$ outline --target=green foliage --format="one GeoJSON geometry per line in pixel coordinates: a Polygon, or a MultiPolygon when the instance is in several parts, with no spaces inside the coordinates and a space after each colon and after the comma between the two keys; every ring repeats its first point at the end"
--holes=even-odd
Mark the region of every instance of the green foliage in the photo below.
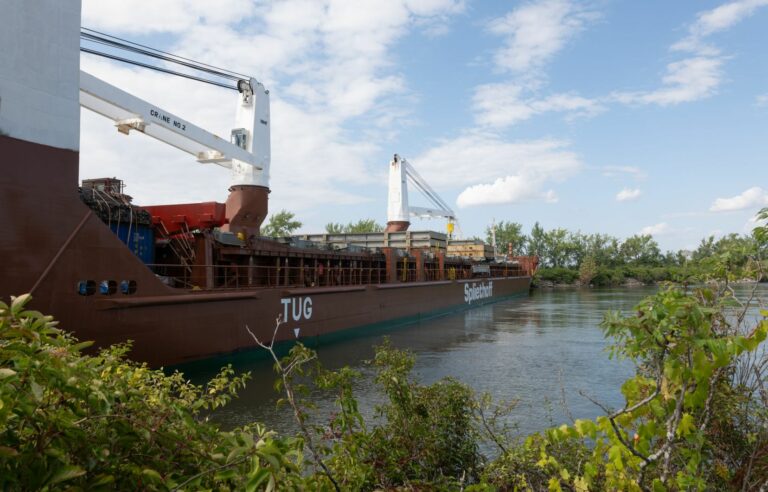
{"type": "MultiPolygon", "coordinates": [[[[562,268],[578,268],[585,259],[589,257],[593,258],[596,264],[603,267],[615,267],[627,265],[642,265],[653,266],[662,264],[665,258],[660,252],[658,245],[650,236],[633,236],[623,241],[604,234],[584,234],[578,231],[574,232],[559,228],[546,231],[537,222],[533,227],[529,236],[522,236],[521,242],[527,244],[526,254],[539,256],[543,267],[562,268]]],[[[669,258],[678,259],[674,254],[669,258]]]]}
{"type": "Polygon", "coordinates": [[[378,370],[376,380],[382,387],[389,401],[378,410],[385,423],[373,430],[369,444],[370,459],[374,465],[377,485],[388,488],[418,481],[429,483],[457,483],[462,477],[469,479],[475,477],[480,459],[472,425],[473,393],[468,387],[451,378],[445,378],[429,386],[422,386],[411,379],[410,374],[414,361],[413,354],[396,350],[386,344],[377,348],[373,364],[378,370]]]}
{"type": "Polygon", "coordinates": [[[595,277],[593,277],[592,282],[593,285],[601,287],[610,286],[618,286],[623,284],[625,280],[624,272],[623,269],[617,268],[598,267],[595,277]]]}
{"type": "Polygon", "coordinates": [[[661,263],[662,256],[658,245],[651,235],[634,235],[622,242],[619,251],[625,263],[629,265],[638,265],[655,266],[661,263]]]}
{"type": "MultiPolygon", "coordinates": [[[[386,399],[378,408],[374,426],[368,426],[360,413],[352,388],[361,374],[347,367],[334,371],[325,370],[317,363],[315,352],[299,343],[293,346],[286,357],[276,360],[275,368],[279,375],[276,388],[284,392],[285,398],[279,402],[290,405],[311,457],[304,470],[306,483],[324,490],[334,487],[340,490],[366,490],[421,487],[456,488],[462,481],[475,480],[480,469],[481,458],[475,423],[475,411],[480,407],[469,388],[453,379],[446,378],[431,385],[421,385],[410,377],[415,358],[410,353],[395,349],[386,341],[382,346],[376,347],[375,358],[370,364],[376,372],[375,380],[386,399]],[[319,390],[332,392],[335,396],[336,411],[324,422],[311,413],[311,408],[301,400],[310,390],[310,382],[319,390]]],[[[498,412],[487,419],[489,429],[494,428],[498,412]]],[[[262,345],[268,350],[276,357],[270,345],[262,345]]]]}
{"type": "Polygon", "coordinates": [[[553,282],[557,284],[570,284],[574,282],[579,278],[579,272],[573,269],[558,267],[552,268],[541,268],[537,269],[534,279],[538,284],[541,281],[546,281],[553,282]]]}
{"type": "MultiPolygon", "coordinates": [[[[683,284],[700,283],[711,279],[725,278],[727,269],[712,258],[699,264],[687,264],[683,266],[657,266],[631,265],[612,267],[597,265],[594,274],[589,283],[598,287],[621,286],[631,278],[647,285],[668,282],[683,284]]],[[[534,285],[540,285],[541,280],[550,281],[560,284],[570,284],[578,280],[586,284],[581,278],[582,268],[544,268],[538,269],[534,278],[534,285]]],[[[743,268],[735,267],[726,275],[732,280],[748,277],[754,278],[755,270],[750,261],[743,268]]]]}
{"type": "MultiPolygon", "coordinates": [[[[723,277],[727,272],[731,280],[756,277],[756,260],[768,254],[768,229],[765,225],[754,229],[752,236],[732,234],[717,239],[713,236],[704,239],[695,251],[668,251],[662,254],[658,244],[650,235],[634,235],[623,240],[604,234],[586,234],[560,228],[545,230],[537,221],[527,236],[523,233],[519,224],[500,222],[497,231],[497,243],[501,251],[506,251],[506,241],[514,242],[516,254],[524,250],[526,255],[534,255],[540,257],[540,268],[566,268],[577,270],[588,257],[594,259],[597,271],[591,282],[596,285],[618,285],[625,278],[635,278],[643,282],[650,282],[662,280],[683,281],[701,281],[723,277]]],[[[758,214],[757,220],[768,220],[768,207],[758,214]]],[[[490,227],[486,232],[490,243],[490,227]]]]}
{"type": "Polygon", "coordinates": [[[343,490],[393,489],[399,487],[431,487],[454,488],[463,480],[471,480],[476,477],[481,461],[474,426],[474,400],[472,390],[452,378],[445,378],[431,385],[420,385],[410,377],[415,358],[410,353],[395,349],[386,341],[376,349],[375,359],[370,362],[376,373],[375,379],[387,400],[377,408],[377,424],[369,429],[358,410],[358,404],[352,393],[353,382],[360,375],[348,368],[332,371],[319,370],[314,381],[320,389],[335,391],[337,411],[326,424],[317,429],[323,456],[334,478],[343,490]]]}
{"type": "Polygon", "coordinates": [[[332,234],[339,234],[343,233],[350,234],[375,233],[384,231],[384,227],[373,219],[361,219],[355,223],[356,222],[351,222],[345,225],[340,223],[333,223],[333,222],[326,224],[325,228],[327,233],[332,234]]]}
{"type": "Polygon", "coordinates": [[[594,278],[597,274],[597,264],[593,256],[586,256],[579,267],[579,280],[582,285],[589,285],[594,278]]]}
{"type": "MultiPolygon", "coordinates": [[[[758,226],[753,229],[753,236],[758,244],[761,248],[765,248],[768,244],[768,225],[761,225],[763,226],[758,226]]],[[[765,224],[768,220],[768,206],[759,211],[755,218],[757,222],[762,222],[765,224]]]]}
{"type": "Polygon", "coordinates": [[[262,226],[261,233],[262,235],[270,237],[284,237],[289,236],[296,230],[302,226],[302,222],[295,220],[295,214],[284,209],[279,212],[270,216],[269,222],[264,226],[262,226]]]}
{"type": "Polygon", "coordinates": [[[345,226],[343,224],[330,222],[331,223],[326,224],[325,229],[327,234],[340,234],[344,233],[345,226]]]}
{"type": "Polygon", "coordinates": [[[94,356],[83,355],[80,351],[91,344],[78,342],[58,329],[50,317],[24,308],[30,296],[15,297],[10,306],[0,302],[0,490],[167,490],[172,489],[261,490],[278,483],[299,488],[305,479],[298,473],[303,461],[301,440],[281,439],[257,424],[226,432],[220,431],[203,416],[225,404],[248,379],[248,375],[234,376],[232,368],[225,368],[205,386],[191,385],[178,372],[171,375],[125,360],[128,345],[113,346],[94,356]]]}
{"type": "Polygon", "coordinates": [[[537,221],[531,229],[531,232],[526,241],[526,255],[539,257],[543,260],[545,255],[544,250],[544,240],[545,230],[537,221]]]}
{"type": "Polygon", "coordinates": [[[494,245],[499,254],[507,254],[509,244],[512,248],[512,254],[521,254],[525,246],[525,236],[522,232],[522,225],[518,223],[502,221],[495,225],[495,246],[493,242],[493,234],[492,227],[486,228],[486,243],[494,245]]]}

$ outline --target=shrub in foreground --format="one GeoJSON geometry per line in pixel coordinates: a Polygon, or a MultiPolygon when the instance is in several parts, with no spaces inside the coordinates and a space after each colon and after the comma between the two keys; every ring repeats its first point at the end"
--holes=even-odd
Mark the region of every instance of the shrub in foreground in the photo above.
{"type": "Polygon", "coordinates": [[[80,343],[57,328],[52,318],[24,308],[30,296],[19,296],[9,305],[0,302],[0,490],[160,490],[181,489],[252,490],[280,483],[282,487],[298,486],[303,482],[299,471],[303,465],[302,442],[296,439],[280,439],[260,426],[249,426],[224,433],[205,419],[204,414],[225,404],[244,383],[248,376],[234,377],[232,368],[225,368],[204,387],[187,383],[179,372],[170,375],[126,360],[127,345],[111,347],[94,356],[83,355],[80,351],[90,343],[80,343]]]}

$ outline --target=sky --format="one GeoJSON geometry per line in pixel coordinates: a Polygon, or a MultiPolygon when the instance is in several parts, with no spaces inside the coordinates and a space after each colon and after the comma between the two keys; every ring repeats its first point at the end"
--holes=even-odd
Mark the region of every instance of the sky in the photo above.
{"type": "MultiPolygon", "coordinates": [[[[457,213],[464,236],[482,236],[492,221],[519,221],[526,233],[533,224],[625,237],[651,233],[664,250],[693,249],[704,236],[751,232],[754,214],[768,201],[768,0],[698,1],[543,0],[525,1],[451,0],[286,0],[273,2],[244,0],[135,0],[131,2],[83,0],[82,26],[242,73],[250,74],[270,89],[272,144],[270,211],[289,210],[304,224],[299,232],[322,232],[326,223],[370,218],[386,223],[388,165],[394,153],[405,157],[457,213]]],[[[126,181],[126,191],[140,205],[226,200],[230,171],[214,165],[197,163],[192,157],[144,135],[120,135],[108,120],[82,109],[80,178],[115,176],[126,181]]],[[[81,53],[81,68],[227,139],[233,126],[237,93],[81,53]]],[[[445,220],[413,220],[411,230],[445,230],[445,220]]],[[[410,205],[428,205],[413,189],[410,205]]]]}

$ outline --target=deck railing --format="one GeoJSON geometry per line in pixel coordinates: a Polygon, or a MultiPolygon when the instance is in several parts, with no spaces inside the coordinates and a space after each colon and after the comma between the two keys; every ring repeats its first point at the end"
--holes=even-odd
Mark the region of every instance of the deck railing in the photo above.
{"type": "MultiPolygon", "coordinates": [[[[147,264],[163,282],[172,287],[194,289],[236,289],[266,287],[314,287],[367,285],[387,283],[387,270],[383,267],[326,265],[310,266],[246,265],[207,264],[187,266],[176,264],[147,264]]],[[[470,265],[448,266],[442,270],[435,264],[424,264],[422,278],[419,277],[415,264],[411,262],[406,264],[400,263],[396,271],[397,282],[405,282],[470,279],[484,277],[473,274],[470,265]]],[[[525,275],[520,269],[507,267],[491,267],[489,277],[515,277],[525,275]]]]}

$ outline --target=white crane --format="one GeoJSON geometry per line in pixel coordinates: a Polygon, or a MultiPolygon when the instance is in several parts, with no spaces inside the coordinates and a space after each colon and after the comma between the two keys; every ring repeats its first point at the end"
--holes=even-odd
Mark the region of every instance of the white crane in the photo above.
{"type": "Polygon", "coordinates": [[[392,232],[406,230],[410,223],[410,216],[426,218],[444,217],[448,220],[447,230],[450,237],[453,233],[454,226],[458,224],[456,216],[452,209],[445,202],[418,173],[413,166],[405,159],[396,154],[390,163],[389,176],[388,213],[387,231],[392,232]],[[414,185],[431,203],[436,208],[416,207],[409,206],[408,193],[408,182],[414,185]]]}
{"type": "Polygon", "coordinates": [[[144,133],[192,155],[201,163],[212,163],[231,169],[232,173],[231,186],[252,186],[269,187],[270,148],[270,132],[269,93],[262,84],[253,79],[238,81],[239,97],[235,119],[237,127],[232,130],[230,142],[155,105],[133,95],[81,70],[80,75],[80,105],[112,120],[118,131],[127,135],[132,129],[144,133]]]}

